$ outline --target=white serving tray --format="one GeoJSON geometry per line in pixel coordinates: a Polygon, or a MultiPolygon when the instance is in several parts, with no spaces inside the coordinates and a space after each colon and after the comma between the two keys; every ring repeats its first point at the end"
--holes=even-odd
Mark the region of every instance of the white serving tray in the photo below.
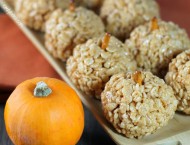
{"type": "Polygon", "coordinates": [[[121,145],[190,145],[190,116],[186,116],[181,114],[176,113],[175,117],[169,123],[166,127],[164,127],[156,132],[156,133],[138,140],[139,139],[129,139],[120,134],[116,132],[112,126],[107,122],[103,115],[103,113],[101,109],[101,105],[100,101],[97,100],[92,97],[85,95],[74,86],[67,75],[65,71],[65,64],[62,62],[52,57],[45,48],[43,38],[44,34],[33,31],[24,25],[16,16],[12,7],[13,3],[14,0],[0,0],[0,4],[1,6],[10,17],[18,26],[23,32],[31,41],[41,53],[49,62],[59,74],[62,78],[68,84],[76,91],[83,103],[93,114],[97,120],[113,140],[116,144],[121,145]]]}

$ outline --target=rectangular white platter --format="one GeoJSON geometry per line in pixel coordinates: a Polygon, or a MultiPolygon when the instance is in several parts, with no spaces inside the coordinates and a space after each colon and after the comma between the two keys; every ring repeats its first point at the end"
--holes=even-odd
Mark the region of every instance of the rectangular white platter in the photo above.
{"type": "Polygon", "coordinates": [[[16,16],[12,6],[13,6],[13,1],[15,0],[0,0],[0,4],[3,9],[18,26],[23,32],[31,41],[36,47],[39,51],[49,62],[53,67],[59,74],[65,82],[69,85],[76,91],[84,105],[91,111],[97,120],[108,134],[113,140],[116,144],[121,145],[190,145],[190,116],[186,116],[181,114],[176,113],[174,119],[172,119],[166,127],[164,127],[156,132],[156,133],[138,140],[139,139],[129,139],[117,133],[114,129],[106,120],[103,115],[103,113],[101,109],[101,105],[100,101],[96,100],[91,97],[85,95],[74,86],[68,77],[65,70],[65,64],[62,62],[52,57],[45,48],[44,44],[43,35],[42,33],[35,32],[30,29],[23,24],[16,16]]]}

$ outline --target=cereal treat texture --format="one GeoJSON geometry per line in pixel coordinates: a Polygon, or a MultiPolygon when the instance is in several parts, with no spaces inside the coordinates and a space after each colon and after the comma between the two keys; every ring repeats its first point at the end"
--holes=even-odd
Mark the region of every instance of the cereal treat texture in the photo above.
{"type": "Polygon", "coordinates": [[[80,44],[85,42],[89,39],[100,35],[104,33],[104,27],[103,23],[99,17],[93,12],[84,8],[80,7],[79,7],[72,11],[69,9],[63,11],[59,9],[55,11],[54,11],[46,23],[45,28],[45,43],[46,47],[53,56],[60,59],[64,61],[66,61],[67,58],[72,55],[73,49],[77,44],[80,44]]]}
{"type": "Polygon", "coordinates": [[[136,70],[136,62],[134,59],[133,55],[125,48],[123,43],[111,35],[110,38],[106,48],[101,45],[105,42],[102,41],[104,40],[106,36],[107,35],[96,38],[94,38],[89,40],[84,44],[76,46],[74,50],[73,55],[68,59],[66,69],[67,69],[67,73],[70,78],[74,84],[86,94],[90,96],[93,96],[100,100],[100,95],[104,88],[105,84],[109,79],[112,75],[121,72],[132,71],[136,70]]]}
{"type": "Polygon", "coordinates": [[[167,125],[169,120],[173,118],[175,111],[177,108],[177,100],[174,95],[174,93],[171,87],[165,84],[163,80],[155,76],[150,72],[132,72],[130,73],[123,73],[117,74],[111,77],[110,81],[106,84],[105,89],[102,93],[101,96],[102,105],[104,114],[106,118],[114,127],[118,132],[124,135],[129,138],[140,138],[148,135],[153,133],[163,126],[167,125]]]}
{"type": "Polygon", "coordinates": [[[49,18],[50,13],[56,8],[56,4],[55,0],[16,0],[15,3],[15,11],[20,20],[29,27],[34,29],[37,30],[44,31],[44,25],[45,21],[49,18]]]}
{"type": "Polygon", "coordinates": [[[103,20],[104,20],[107,27],[106,28],[108,32],[123,40],[129,37],[131,31],[136,27],[141,24],[142,24],[156,16],[157,17],[159,17],[159,8],[155,0],[104,0],[101,10],[101,14],[100,14],[103,20]]]}
{"type": "Polygon", "coordinates": [[[173,58],[178,54],[187,49],[190,48],[190,41],[186,32],[175,24],[171,22],[167,22],[154,18],[149,22],[145,24],[138,27],[131,33],[130,38],[131,39],[126,40],[126,44],[133,52],[135,56],[138,66],[147,71],[151,71],[153,74],[160,75],[160,73],[166,74],[168,67],[168,66],[172,59],[173,58]]]}
{"type": "Polygon", "coordinates": [[[173,88],[175,95],[179,102],[178,105],[178,110],[183,112],[187,114],[190,114],[190,50],[188,50],[180,54],[174,59],[172,61],[169,66],[169,70],[165,78],[167,84],[168,84],[173,88]]]}

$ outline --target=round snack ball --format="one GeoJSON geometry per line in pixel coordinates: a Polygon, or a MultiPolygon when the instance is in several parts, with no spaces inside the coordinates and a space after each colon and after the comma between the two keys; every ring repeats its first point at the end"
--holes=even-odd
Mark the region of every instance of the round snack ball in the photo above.
{"type": "Polygon", "coordinates": [[[67,58],[72,55],[73,48],[77,45],[83,43],[89,39],[100,35],[104,33],[104,26],[99,16],[98,16],[93,12],[84,8],[80,7],[74,9],[73,11],[69,9],[63,11],[59,9],[53,12],[52,14],[46,23],[45,32],[45,43],[46,47],[53,56],[60,59],[64,61],[66,61],[67,58]]]}
{"type": "Polygon", "coordinates": [[[56,8],[56,4],[55,0],[16,0],[15,3],[15,11],[19,19],[21,19],[21,21],[29,27],[34,29],[37,30],[44,31],[44,24],[45,22],[48,18],[51,12],[56,8]]]}
{"type": "Polygon", "coordinates": [[[155,0],[104,0],[104,2],[103,2],[100,14],[102,18],[105,22],[106,26],[106,30],[110,33],[123,40],[129,37],[130,33],[134,28],[143,23],[151,19],[156,16],[157,17],[159,17],[159,8],[155,0]]]}
{"type": "Polygon", "coordinates": [[[108,34],[107,35],[96,38],[94,38],[89,40],[84,44],[79,45],[74,48],[73,56],[70,57],[67,61],[66,69],[68,75],[77,88],[81,89],[85,94],[93,96],[97,98],[98,99],[100,99],[100,95],[104,88],[105,84],[109,79],[112,75],[120,72],[133,71],[137,69],[136,66],[136,61],[135,61],[133,56],[125,47],[123,43],[114,37],[108,34]]]}
{"type": "Polygon", "coordinates": [[[180,54],[174,59],[172,61],[169,65],[169,70],[166,76],[165,77],[166,83],[170,85],[173,88],[175,95],[179,102],[178,105],[178,110],[183,112],[187,114],[190,114],[190,50],[188,50],[180,54]]]}
{"type": "Polygon", "coordinates": [[[139,138],[153,133],[163,126],[167,125],[169,120],[173,118],[175,111],[177,107],[177,101],[174,95],[174,93],[171,87],[165,84],[164,80],[161,79],[155,76],[150,72],[142,72],[138,71],[136,72],[124,73],[120,73],[115,75],[111,77],[110,81],[106,84],[105,88],[101,95],[102,106],[104,114],[106,118],[114,127],[118,132],[124,135],[129,138],[139,138]]]}
{"type": "Polygon", "coordinates": [[[168,66],[172,59],[173,58],[178,54],[187,49],[190,48],[190,41],[187,34],[184,29],[179,28],[177,25],[171,22],[166,22],[156,18],[154,18],[149,22],[145,24],[138,27],[131,33],[130,38],[131,39],[126,40],[126,44],[133,52],[136,58],[137,63],[139,67],[147,71],[151,71],[154,74],[162,76],[163,74],[165,77],[166,71],[167,73],[168,66]]]}

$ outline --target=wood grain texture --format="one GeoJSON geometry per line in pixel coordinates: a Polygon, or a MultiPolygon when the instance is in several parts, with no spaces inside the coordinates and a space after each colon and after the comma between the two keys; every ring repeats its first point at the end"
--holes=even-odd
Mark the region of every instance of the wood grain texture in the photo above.
{"type": "MultiPolygon", "coordinates": [[[[81,92],[73,85],[68,77],[65,72],[65,64],[53,58],[46,50],[43,44],[43,34],[38,33],[34,32],[29,29],[18,20],[14,13],[11,9],[6,3],[2,2],[1,2],[4,8],[10,16],[17,24],[22,30],[29,39],[33,42],[36,47],[44,56],[60,75],[78,94],[85,105],[86,106],[90,109],[95,117],[103,127],[105,130],[112,138],[117,144],[122,145],[127,145],[125,144],[134,145],[156,145],[154,144],[163,145],[176,145],[180,144],[185,145],[189,145],[190,127],[190,117],[182,114],[176,113],[175,117],[169,123],[166,127],[164,127],[155,133],[156,134],[151,135],[139,140],[133,139],[129,139],[115,132],[115,131],[105,119],[103,116],[102,110],[101,109],[101,105],[99,101],[95,100],[89,96],[85,95],[81,92]]],[[[171,1],[170,2],[171,6],[174,1],[169,0],[165,2],[171,1]]]]}

